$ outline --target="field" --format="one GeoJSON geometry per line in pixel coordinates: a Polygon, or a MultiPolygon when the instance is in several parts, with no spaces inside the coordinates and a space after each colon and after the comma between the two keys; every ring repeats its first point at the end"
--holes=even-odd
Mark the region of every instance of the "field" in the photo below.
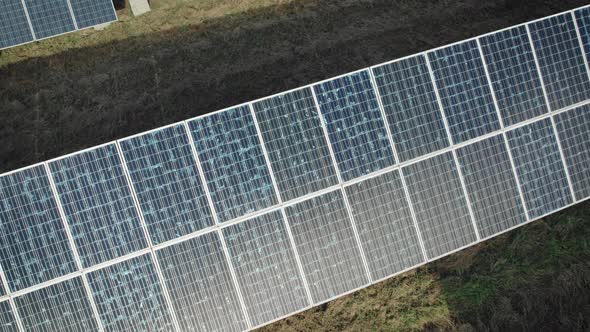
{"type": "MultiPolygon", "coordinates": [[[[0,52],[0,172],[6,171],[129,135],[392,59],[586,4],[586,1],[516,0],[422,0],[274,0],[153,0],[153,12],[137,18],[130,17],[124,10],[119,13],[121,20],[102,31],[88,30],[0,52]]],[[[303,331],[370,330],[492,330],[589,330],[590,323],[590,204],[585,203],[429,265],[269,326],[263,330],[303,331]]]]}

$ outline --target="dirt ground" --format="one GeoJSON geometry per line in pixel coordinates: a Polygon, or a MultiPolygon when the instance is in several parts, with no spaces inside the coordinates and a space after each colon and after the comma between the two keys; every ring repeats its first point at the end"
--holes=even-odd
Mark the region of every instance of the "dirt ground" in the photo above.
{"type": "MultiPolygon", "coordinates": [[[[182,26],[161,24],[145,33],[103,44],[67,50],[48,56],[9,61],[0,70],[0,173],[164,125],[347,72],[586,4],[580,0],[456,0],[404,0],[396,1],[374,0],[279,0],[260,7],[211,16],[191,25],[189,18],[182,26]]],[[[450,309],[437,306],[441,298],[430,273],[414,272],[422,277],[397,278],[394,283],[407,283],[425,291],[406,295],[431,298],[436,317],[446,317],[422,324],[384,327],[375,325],[371,330],[424,329],[454,329],[460,327],[450,309]]],[[[302,316],[274,325],[268,329],[307,330],[363,330],[359,325],[316,324],[328,317],[317,314],[335,307],[324,306],[308,315],[317,318],[297,325],[302,316]]],[[[413,311],[410,316],[424,317],[428,314],[413,311]]],[[[191,16],[187,11],[175,14],[191,16]]],[[[490,326],[471,323],[467,326],[490,326]]],[[[351,298],[365,296],[359,293],[351,298]]]]}

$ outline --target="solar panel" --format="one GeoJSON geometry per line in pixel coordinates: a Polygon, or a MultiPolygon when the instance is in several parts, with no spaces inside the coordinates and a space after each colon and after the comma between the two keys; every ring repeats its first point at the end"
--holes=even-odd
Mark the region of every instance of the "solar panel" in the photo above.
{"type": "Polygon", "coordinates": [[[14,173],[0,177],[0,261],[11,290],[16,291],[74,272],[77,268],[49,181],[43,164],[14,173]]]}
{"type": "Polygon", "coordinates": [[[517,27],[481,37],[481,47],[496,97],[504,125],[509,126],[530,119],[548,112],[532,49],[525,26],[517,27]]]}
{"type": "Polygon", "coordinates": [[[213,219],[194,158],[184,124],[181,124],[120,141],[121,149],[148,229],[153,243],[157,244],[183,236],[213,225],[213,219]]]}
{"type": "Polygon", "coordinates": [[[310,305],[303,279],[299,271],[298,266],[281,211],[274,211],[269,213],[226,228],[223,231],[239,284],[244,294],[244,301],[253,326],[259,325],[304,308],[310,305]]]}
{"type": "Polygon", "coordinates": [[[195,145],[220,223],[272,206],[278,202],[254,122],[248,106],[242,106],[188,122],[195,145]]]}
{"type": "Polygon", "coordinates": [[[555,118],[557,127],[565,158],[574,189],[575,195],[579,199],[590,197],[590,108],[588,105],[559,114],[555,118]]]}
{"type": "Polygon", "coordinates": [[[347,291],[366,285],[369,281],[363,263],[360,250],[356,242],[351,220],[347,212],[342,192],[336,190],[286,208],[286,214],[292,230],[293,236],[309,286],[313,300],[318,304],[347,291]]]}
{"type": "Polygon", "coordinates": [[[302,89],[257,102],[253,105],[263,138],[283,201],[288,201],[296,198],[337,184],[338,182],[315,103],[310,89],[302,89]]]}
{"type": "Polygon", "coordinates": [[[411,199],[414,207],[420,230],[421,230],[428,258],[434,258],[477,241],[475,230],[472,223],[465,195],[461,186],[459,175],[455,162],[451,153],[445,153],[409,166],[403,169],[406,176],[411,199]]]}
{"type": "Polygon", "coordinates": [[[159,282],[150,255],[142,255],[88,274],[88,279],[104,329],[110,331],[169,331],[174,330],[172,315],[170,310],[167,306],[162,290],[162,286],[159,282]]]}
{"type": "MultiPolygon", "coordinates": [[[[590,197],[590,90],[584,46],[588,47],[588,8],[569,12],[372,67],[144,133],[1,175],[0,191],[0,331],[29,330],[244,331],[332,299],[532,221],[590,197]]],[[[72,6],[90,6],[90,2],[75,2],[72,6]]]]}
{"type": "Polygon", "coordinates": [[[0,49],[12,47],[37,40],[56,36],[81,29],[111,22],[118,20],[112,0],[3,0],[0,4],[0,49]]]}
{"type": "Polygon", "coordinates": [[[472,40],[427,53],[429,58],[436,84],[452,137],[454,144],[463,142],[491,132],[500,129],[499,121],[495,110],[490,88],[487,81],[483,64],[476,41],[472,40]]]}
{"type": "Polygon", "coordinates": [[[449,139],[447,135],[441,113],[424,55],[420,55],[376,67],[373,70],[378,90],[382,99],[383,106],[397,152],[401,162],[407,161],[431,153],[449,146],[449,139]]]}
{"type": "Polygon", "coordinates": [[[116,21],[117,17],[115,12],[113,9],[113,4],[112,0],[69,0],[72,8],[73,13],[79,29],[81,29],[109,22],[116,21]]]}
{"type": "Polygon", "coordinates": [[[8,300],[0,303],[0,332],[17,332],[19,331],[15,317],[8,300]]]}
{"type": "Polygon", "coordinates": [[[21,0],[5,0],[0,3],[0,49],[32,41],[33,37],[30,28],[25,11],[22,4],[21,0]]]}
{"type": "Polygon", "coordinates": [[[482,237],[486,238],[527,221],[525,210],[521,200],[519,187],[511,164],[509,155],[503,135],[497,135],[459,149],[457,155],[466,184],[467,191],[471,201],[478,229],[482,237]]]}
{"type": "Polygon", "coordinates": [[[160,263],[167,287],[170,293],[172,302],[179,321],[180,328],[184,331],[242,331],[248,328],[232,278],[228,263],[224,255],[220,238],[215,231],[165,248],[157,252],[157,256],[160,263]]]}
{"type": "Polygon", "coordinates": [[[376,95],[368,72],[367,70],[339,78],[316,85],[314,89],[323,118],[342,179],[346,181],[374,172],[394,164],[394,158],[380,111],[376,95]]]}
{"type": "Polygon", "coordinates": [[[87,151],[50,162],[49,165],[66,218],[71,228],[73,238],[77,246],[82,264],[87,267],[119,257],[147,247],[147,243],[142,230],[136,208],[132,198],[117,149],[113,143],[87,151]]]}
{"type": "Polygon", "coordinates": [[[360,239],[365,252],[368,265],[372,276],[376,280],[384,278],[413,266],[417,265],[425,261],[421,246],[419,237],[409,204],[402,185],[399,171],[393,171],[346,187],[346,193],[351,204],[352,213],[357,226],[360,239]]]}
{"type": "Polygon", "coordinates": [[[508,139],[514,158],[515,165],[525,198],[525,203],[531,218],[535,218],[570,204],[572,200],[563,163],[559,151],[557,140],[549,119],[545,119],[508,132],[508,139]]]}
{"type": "Polygon", "coordinates": [[[15,300],[23,326],[28,331],[94,331],[98,330],[98,325],[82,282],[81,277],[71,279],[59,284],[49,286],[24,295],[15,300]]]}
{"type": "Polygon", "coordinates": [[[37,38],[40,39],[73,31],[76,29],[68,4],[67,0],[24,0],[27,8],[33,29],[37,38]]]}
{"type": "Polygon", "coordinates": [[[532,41],[538,58],[539,68],[542,74],[550,105],[552,110],[557,110],[590,98],[590,83],[584,61],[582,52],[571,14],[567,13],[529,24],[532,41]]]}

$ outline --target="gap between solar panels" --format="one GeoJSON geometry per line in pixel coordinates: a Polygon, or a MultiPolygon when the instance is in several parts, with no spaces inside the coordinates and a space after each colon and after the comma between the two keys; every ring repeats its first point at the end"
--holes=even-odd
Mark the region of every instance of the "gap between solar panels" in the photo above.
{"type": "Polygon", "coordinates": [[[0,175],[0,324],[17,330],[62,328],[100,330],[249,330],[316,306],[498,235],[590,198],[590,73],[587,60],[590,49],[590,8],[583,7],[361,70],[105,144],[0,175]]]}

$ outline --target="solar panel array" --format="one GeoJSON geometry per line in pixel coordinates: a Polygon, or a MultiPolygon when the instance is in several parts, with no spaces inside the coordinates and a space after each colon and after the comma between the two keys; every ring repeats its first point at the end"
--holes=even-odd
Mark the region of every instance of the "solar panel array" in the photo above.
{"type": "MultiPolygon", "coordinates": [[[[553,16],[380,65],[51,160],[0,176],[0,331],[94,330],[123,331],[239,331],[251,329],[325,302],[479,242],[590,198],[590,74],[587,54],[590,50],[590,7],[553,16]]],[[[74,9],[93,2],[71,1],[74,9]]]]}
{"type": "Polygon", "coordinates": [[[0,4],[0,49],[12,47],[30,42],[47,38],[106,23],[116,21],[117,17],[112,0],[3,0],[0,4]]]}

